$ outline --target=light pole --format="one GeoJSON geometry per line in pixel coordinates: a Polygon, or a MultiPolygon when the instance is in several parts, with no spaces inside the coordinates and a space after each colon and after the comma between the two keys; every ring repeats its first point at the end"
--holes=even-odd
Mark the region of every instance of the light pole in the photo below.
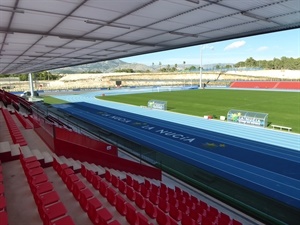
{"type": "Polygon", "coordinates": [[[202,50],[203,46],[200,46],[200,74],[199,85],[199,89],[201,89],[202,85],[202,50]]]}
{"type": "MultiPolygon", "coordinates": [[[[202,66],[203,68],[202,61],[202,53],[203,49],[207,46],[204,45],[202,46],[200,46],[200,74],[199,85],[199,89],[203,88],[202,87],[202,66]]],[[[212,46],[208,47],[212,50],[215,48],[212,46]]]]}

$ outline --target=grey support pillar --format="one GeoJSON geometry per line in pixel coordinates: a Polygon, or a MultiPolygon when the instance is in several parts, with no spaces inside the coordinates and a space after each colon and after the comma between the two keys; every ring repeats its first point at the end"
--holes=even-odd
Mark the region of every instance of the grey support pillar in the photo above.
{"type": "Polygon", "coordinates": [[[33,74],[29,73],[29,84],[30,86],[31,98],[35,97],[34,96],[34,87],[33,82],[32,75],[33,74]]]}

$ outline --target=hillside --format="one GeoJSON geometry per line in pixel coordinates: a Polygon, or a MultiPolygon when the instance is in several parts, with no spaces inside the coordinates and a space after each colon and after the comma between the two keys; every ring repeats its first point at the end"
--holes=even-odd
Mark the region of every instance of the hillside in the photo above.
{"type": "Polygon", "coordinates": [[[132,69],[136,71],[143,71],[152,70],[152,68],[143,64],[133,63],[127,63],[121,60],[109,60],[111,61],[106,61],[94,63],[75,66],[71,67],[67,67],[59,69],[51,70],[51,73],[56,74],[66,74],[87,73],[93,73],[97,72],[108,73],[113,72],[117,70],[124,69],[132,69]]]}

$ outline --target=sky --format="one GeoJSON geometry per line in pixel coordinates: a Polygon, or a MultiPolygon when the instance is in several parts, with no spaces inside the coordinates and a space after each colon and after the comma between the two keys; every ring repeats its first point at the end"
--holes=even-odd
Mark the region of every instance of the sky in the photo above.
{"type": "Polygon", "coordinates": [[[240,61],[244,61],[248,58],[251,57],[257,60],[271,60],[274,58],[281,58],[282,56],[296,58],[300,58],[300,29],[294,29],[292,30],[284,31],[235,39],[190,47],[148,54],[125,58],[120,60],[130,63],[141,63],[150,66],[153,64],[158,66],[160,61],[162,65],[170,65],[181,64],[185,61],[186,65],[193,64],[200,65],[201,53],[201,47],[202,49],[202,64],[232,63],[236,63],[240,61]]]}

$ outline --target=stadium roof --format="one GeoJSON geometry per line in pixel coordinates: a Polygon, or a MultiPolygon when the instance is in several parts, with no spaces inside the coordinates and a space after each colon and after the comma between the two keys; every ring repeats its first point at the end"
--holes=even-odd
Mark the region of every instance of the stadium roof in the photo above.
{"type": "Polygon", "coordinates": [[[262,0],[258,1],[246,0],[129,0],[111,0],[107,1],[91,0],[45,0],[41,1],[23,0],[0,0],[0,74],[25,73],[52,69],[114,59],[177,48],[197,45],[224,40],[247,36],[298,28],[300,27],[300,0],[262,0]]]}

